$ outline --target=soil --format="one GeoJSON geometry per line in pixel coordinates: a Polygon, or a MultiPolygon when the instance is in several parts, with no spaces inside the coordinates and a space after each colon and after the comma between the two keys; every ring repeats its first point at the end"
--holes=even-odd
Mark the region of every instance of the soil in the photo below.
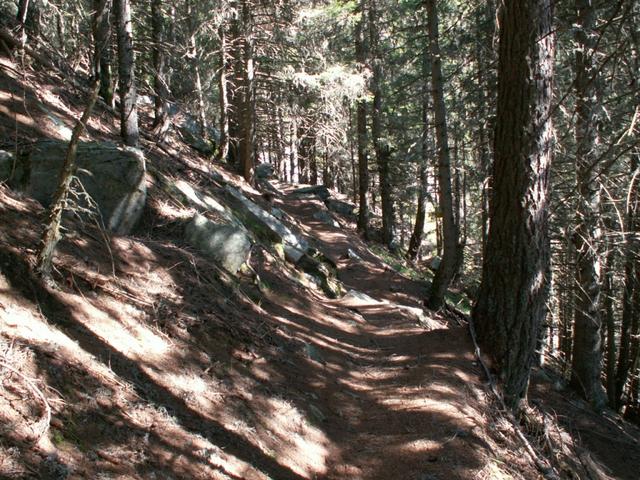
{"type": "MultiPolygon", "coordinates": [[[[140,229],[128,237],[108,236],[90,223],[67,219],[68,233],[60,244],[55,263],[56,288],[46,286],[31,273],[44,215],[41,205],[0,184],[0,478],[139,479],[322,479],[413,480],[542,478],[490,394],[464,321],[449,313],[426,312],[422,323],[404,307],[420,308],[429,284],[411,279],[392,269],[362,241],[349,217],[337,217],[342,227],[337,229],[312,218],[322,204],[290,195],[295,187],[274,182],[274,203],[338,268],[338,277],[347,289],[367,294],[373,300],[351,301],[330,299],[267,246],[255,245],[250,262],[252,271],[233,278],[182,242],[182,221],[194,212],[166,193],[150,178],[150,201],[140,229]]],[[[553,460],[560,478],[637,478],[640,471],[640,432],[613,413],[597,415],[565,389],[550,371],[535,374],[530,399],[539,417],[552,420],[551,428],[528,432],[539,453],[553,460]]],[[[0,71],[2,147],[17,148],[31,140],[55,135],[49,119],[33,114],[57,106],[59,116],[70,124],[82,108],[81,92],[59,89],[59,78],[10,64],[21,75],[0,71]]],[[[162,146],[149,138],[142,143],[150,165],[167,176],[180,176],[205,189],[215,187],[209,172],[213,169],[258,201],[261,193],[250,188],[224,166],[212,164],[170,137],[162,146]]],[[[113,113],[101,106],[87,136],[115,140],[113,113]]]]}

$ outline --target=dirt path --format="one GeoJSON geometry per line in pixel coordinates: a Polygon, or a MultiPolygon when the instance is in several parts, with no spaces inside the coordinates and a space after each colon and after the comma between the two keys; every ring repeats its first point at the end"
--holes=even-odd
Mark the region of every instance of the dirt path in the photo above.
{"type": "Polygon", "coordinates": [[[360,239],[348,229],[336,229],[312,218],[318,202],[288,198],[280,207],[303,222],[304,231],[317,241],[322,251],[338,264],[340,278],[347,288],[360,291],[382,302],[345,303],[321,298],[299,299],[294,292],[279,291],[278,301],[264,307],[286,319],[300,332],[305,332],[308,344],[313,345],[308,377],[296,381],[300,390],[310,389],[309,410],[318,416],[334,448],[327,475],[317,478],[336,479],[449,479],[464,478],[486,467],[491,448],[478,433],[482,431],[484,395],[465,328],[448,326],[428,331],[391,302],[418,308],[425,288],[423,284],[409,280],[387,268],[365,248],[360,239]],[[351,260],[345,255],[349,247],[354,250],[363,260],[351,260]],[[302,315],[311,309],[314,315],[302,315]]]}

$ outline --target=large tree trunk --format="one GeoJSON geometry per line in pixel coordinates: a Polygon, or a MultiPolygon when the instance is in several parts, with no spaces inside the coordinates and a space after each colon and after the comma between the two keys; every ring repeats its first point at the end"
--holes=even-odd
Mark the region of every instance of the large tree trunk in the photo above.
{"type": "Polygon", "coordinates": [[[599,310],[600,304],[599,252],[596,250],[600,242],[598,232],[597,217],[599,213],[599,196],[595,169],[592,167],[597,158],[597,120],[596,110],[599,106],[594,50],[597,40],[597,33],[595,29],[595,10],[590,0],[576,0],[577,18],[575,59],[576,79],[576,159],[578,202],[576,214],[577,224],[573,238],[576,254],[576,300],[571,383],[574,388],[582,393],[595,408],[600,409],[606,404],[605,392],[600,379],[602,368],[601,321],[599,310]]]}
{"type": "Polygon", "coordinates": [[[95,46],[94,57],[94,76],[100,80],[100,96],[110,108],[114,106],[114,98],[112,72],[111,22],[110,20],[112,4],[112,0],[93,0],[94,15],[92,21],[92,28],[95,46]]]}
{"type": "Polygon", "coordinates": [[[493,173],[493,189],[490,206],[490,224],[479,295],[473,313],[481,345],[492,358],[503,382],[505,403],[512,408],[518,408],[526,395],[538,331],[546,311],[545,305],[548,294],[549,249],[548,226],[548,181],[552,152],[552,127],[550,119],[552,95],[554,47],[552,0],[505,0],[501,9],[500,30],[498,98],[493,173]]]}
{"type": "Polygon", "coordinates": [[[135,56],[133,46],[133,35],[131,19],[131,10],[129,0],[114,0],[115,15],[117,23],[119,87],[120,103],[121,136],[126,146],[137,146],[139,137],[137,107],[136,106],[137,95],[135,81],[135,56]]]}
{"type": "Polygon", "coordinates": [[[154,117],[153,128],[162,130],[167,121],[168,99],[168,83],[166,79],[166,59],[164,43],[165,37],[164,16],[162,10],[162,0],[152,0],[151,4],[152,26],[152,33],[153,43],[152,52],[154,72],[153,71],[155,100],[154,101],[154,117]]]}
{"type": "MultiPolygon", "coordinates": [[[[357,103],[356,117],[357,141],[358,172],[359,184],[359,207],[357,227],[366,240],[369,236],[369,174],[367,140],[367,104],[365,99],[360,99],[357,103]]],[[[355,32],[355,50],[356,60],[360,65],[363,70],[367,60],[367,46],[364,37],[365,21],[364,0],[361,0],[359,6],[360,19],[356,25],[355,32]]]]}
{"type": "MultiPolygon", "coordinates": [[[[429,127],[430,99],[430,93],[426,83],[424,81],[422,95],[422,114],[421,155],[419,169],[419,175],[420,187],[418,198],[416,215],[413,232],[411,236],[407,253],[407,258],[413,261],[417,258],[421,247],[426,219],[426,204],[428,197],[428,178],[429,150],[429,140],[430,136],[429,127]]],[[[422,72],[423,78],[429,78],[431,75],[430,55],[425,51],[422,61],[422,72]]]]}
{"type": "Polygon", "coordinates": [[[224,23],[218,29],[220,44],[220,62],[218,78],[220,117],[220,144],[217,151],[217,161],[226,161],[229,154],[229,105],[228,88],[227,71],[228,67],[227,38],[224,23]]]}
{"type": "Polygon", "coordinates": [[[443,235],[443,256],[435,275],[426,305],[432,309],[438,309],[443,305],[446,292],[456,272],[459,253],[459,237],[458,226],[455,221],[452,194],[450,163],[450,151],[448,141],[446,110],[444,99],[443,82],[439,41],[437,8],[434,0],[425,0],[428,18],[428,30],[431,61],[431,88],[434,108],[438,165],[439,197],[439,207],[442,215],[443,235]]]}
{"type": "Polygon", "coordinates": [[[636,157],[632,156],[631,163],[631,171],[632,177],[626,210],[625,241],[623,308],[618,361],[616,373],[616,407],[620,408],[625,386],[627,382],[632,361],[631,350],[632,325],[635,317],[639,314],[634,303],[634,293],[637,288],[636,281],[637,274],[635,270],[639,268],[638,256],[640,253],[639,242],[634,234],[638,229],[638,185],[640,172],[636,157]]]}
{"type": "Polygon", "coordinates": [[[252,28],[253,19],[250,5],[247,0],[243,0],[241,4],[242,26],[242,64],[241,73],[242,77],[241,86],[241,110],[239,148],[240,170],[245,180],[250,183],[254,181],[253,176],[255,148],[255,85],[254,44],[252,28]]]}
{"type": "Polygon", "coordinates": [[[606,387],[609,404],[611,408],[616,408],[615,368],[616,364],[616,340],[615,335],[616,331],[613,300],[613,285],[614,273],[615,249],[612,244],[606,254],[601,296],[602,309],[604,321],[603,322],[606,327],[606,387]]]}
{"type": "Polygon", "coordinates": [[[372,121],[371,134],[378,168],[380,189],[382,216],[382,241],[384,245],[391,246],[394,242],[394,217],[390,168],[391,153],[388,141],[384,140],[382,128],[383,110],[382,99],[383,67],[382,54],[379,43],[380,34],[378,27],[380,13],[374,0],[369,0],[369,33],[371,60],[373,73],[371,81],[371,91],[373,95],[373,102],[371,116],[372,121]]]}
{"type": "Polygon", "coordinates": [[[205,141],[208,140],[208,126],[200,69],[200,59],[197,40],[196,36],[198,27],[196,23],[196,17],[192,5],[191,0],[187,0],[186,7],[189,26],[189,56],[192,62],[194,77],[194,86],[196,94],[198,109],[198,117],[200,129],[200,135],[205,141]]]}

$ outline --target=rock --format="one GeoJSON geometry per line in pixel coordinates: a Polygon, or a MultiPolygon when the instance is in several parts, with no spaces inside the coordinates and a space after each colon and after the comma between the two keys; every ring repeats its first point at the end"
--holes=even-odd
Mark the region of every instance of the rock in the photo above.
{"type": "Polygon", "coordinates": [[[341,228],[340,224],[333,218],[329,212],[325,211],[319,211],[313,214],[313,218],[331,226],[335,228],[341,228]]]}
{"type": "Polygon", "coordinates": [[[155,104],[155,99],[148,95],[137,95],[136,102],[137,105],[142,106],[151,106],[155,104]]]}
{"type": "Polygon", "coordinates": [[[371,306],[380,305],[386,303],[377,300],[362,292],[355,290],[349,290],[340,300],[341,304],[348,307],[371,306]]]}
{"type": "MultiPolygon", "coordinates": [[[[107,229],[118,234],[126,234],[131,231],[141,216],[146,201],[145,158],[140,150],[128,147],[122,148],[110,143],[84,142],[78,145],[76,162],[77,170],[76,174],[86,192],[97,205],[104,224],[107,229]]],[[[49,205],[55,193],[61,168],[67,152],[68,143],[63,141],[47,140],[36,143],[25,161],[24,170],[29,176],[21,180],[22,186],[26,192],[45,206],[49,205]]],[[[88,206],[87,201],[80,196],[79,203],[84,207],[88,206]]]]}
{"type": "Polygon", "coordinates": [[[338,298],[342,293],[342,284],[336,279],[337,271],[337,266],[329,259],[320,252],[316,250],[310,249],[308,254],[303,255],[296,264],[297,268],[310,275],[317,280],[318,285],[329,298],[338,298]]]}
{"type": "Polygon", "coordinates": [[[327,418],[324,414],[319,408],[312,404],[309,404],[308,407],[310,412],[315,419],[319,422],[326,422],[327,418]]]}
{"type": "Polygon", "coordinates": [[[214,211],[221,215],[230,222],[233,222],[233,217],[226,207],[222,205],[219,201],[207,194],[194,187],[184,180],[178,180],[177,182],[169,184],[169,188],[173,194],[180,197],[180,200],[201,211],[214,211]]]}
{"type": "Polygon", "coordinates": [[[262,239],[276,244],[280,243],[283,245],[285,257],[291,262],[295,264],[302,258],[309,249],[308,242],[303,238],[296,235],[276,217],[269,213],[247,198],[238,190],[230,186],[226,186],[224,191],[227,203],[243,223],[246,228],[262,239]]]}
{"type": "Polygon", "coordinates": [[[433,257],[427,261],[428,268],[432,270],[433,271],[437,271],[440,266],[441,262],[441,258],[436,256],[437,257],[433,257]]]}
{"type": "Polygon", "coordinates": [[[199,128],[189,121],[186,121],[178,125],[178,130],[183,141],[203,155],[212,155],[215,151],[215,145],[210,141],[203,138],[199,131],[199,128]]]}
{"type": "Polygon", "coordinates": [[[52,124],[52,126],[61,141],[62,140],[69,141],[72,136],[72,128],[69,127],[65,121],[64,121],[48,109],[42,104],[38,104],[39,108],[44,112],[52,124]]]}
{"type": "Polygon", "coordinates": [[[14,172],[17,165],[15,160],[15,156],[11,152],[0,150],[0,182],[8,181],[14,172]]]}
{"type": "Polygon", "coordinates": [[[355,251],[350,248],[347,250],[347,254],[348,258],[354,260],[362,262],[363,260],[355,251]]]}
{"type": "Polygon", "coordinates": [[[220,263],[224,268],[233,274],[237,273],[241,266],[248,261],[252,245],[248,236],[241,228],[233,226],[216,224],[200,214],[196,214],[186,226],[185,235],[187,242],[199,250],[204,254],[220,263]]]}
{"type": "Polygon", "coordinates": [[[275,171],[273,166],[269,163],[261,163],[255,167],[255,174],[256,178],[260,179],[264,179],[269,178],[273,176],[275,171]]]}
{"type": "Polygon", "coordinates": [[[344,215],[353,215],[356,208],[354,204],[331,198],[325,199],[325,203],[328,209],[336,213],[344,215]]]}
{"type": "Polygon", "coordinates": [[[326,362],[324,358],[318,349],[318,348],[311,344],[305,342],[304,345],[305,353],[307,357],[315,361],[320,363],[325,364],[326,362]]]}
{"type": "Polygon", "coordinates": [[[296,197],[317,197],[324,201],[328,199],[331,195],[331,194],[327,187],[323,185],[317,185],[313,186],[298,188],[289,195],[296,197]]]}

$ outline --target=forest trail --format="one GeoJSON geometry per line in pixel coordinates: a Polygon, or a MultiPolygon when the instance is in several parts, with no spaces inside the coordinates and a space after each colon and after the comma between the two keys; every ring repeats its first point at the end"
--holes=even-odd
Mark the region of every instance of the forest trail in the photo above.
{"type": "MultiPolygon", "coordinates": [[[[249,263],[256,277],[246,272],[233,277],[184,241],[184,226],[195,210],[162,188],[155,173],[150,175],[147,207],[139,229],[129,236],[109,236],[92,225],[71,220],[55,260],[56,290],[43,286],[32,270],[45,212],[40,204],[0,183],[0,479],[224,480],[409,480],[536,479],[540,476],[491,398],[476,360],[466,327],[451,317],[421,309],[428,285],[399,273],[378,254],[383,249],[360,239],[350,218],[338,216],[339,229],[313,217],[326,206],[320,201],[291,195],[297,186],[270,181],[277,193],[273,203],[288,216],[287,221],[338,266],[338,278],[351,295],[331,300],[296,267],[280,258],[272,244],[255,242],[249,263]],[[52,418],[26,379],[43,394],[52,418]]],[[[593,414],[554,377],[536,372],[530,400],[553,421],[554,432],[562,430],[563,454],[557,458],[577,457],[575,444],[588,449],[587,460],[610,475],[592,477],[636,480],[640,465],[640,432],[618,417],[593,414]]],[[[0,75],[0,93],[11,100],[0,114],[0,128],[8,145],[18,133],[25,143],[60,136],[49,116],[71,126],[83,103],[71,94],[50,97],[59,82],[42,73],[30,80],[0,75]]],[[[165,179],[180,179],[215,197],[221,190],[219,176],[260,205],[262,192],[250,188],[226,165],[212,164],[174,137],[160,148],[155,140],[142,141],[149,166],[165,179]]],[[[90,124],[90,137],[108,141],[117,137],[112,111],[101,109],[90,124]]],[[[557,455],[547,443],[544,454],[557,455]]]]}
{"type": "MultiPolygon", "coordinates": [[[[313,404],[323,413],[324,429],[335,449],[327,475],[317,478],[338,479],[407,479],[466,478],[486,467],[491,448],[482,435],[484,418],[485,396],[467,329],[442,319],[430,319],[428,328],[398,306],[418,309],[426,292],[426,283],[411,280],[394,271],[373,254],[352,230],[335,228],[312,217],[317,210],[317,202],[285,196],[278,206],[304,224],[306,233],[315,239],[325,254],[337,262],[339,270],[338,276],[347,289],[364,293],[372,299],[331,300],[315,298],[317,314],[310,317],[288,315],[288,322],[309,332],[310,340],[315,346],[313,366],[304,383],[313,386],[313,404]],[[361,258],[349,258],[349,248],[361,258]]],[[[306,300],[300,299],[288,311],[307,310],[306,300]]]]}

